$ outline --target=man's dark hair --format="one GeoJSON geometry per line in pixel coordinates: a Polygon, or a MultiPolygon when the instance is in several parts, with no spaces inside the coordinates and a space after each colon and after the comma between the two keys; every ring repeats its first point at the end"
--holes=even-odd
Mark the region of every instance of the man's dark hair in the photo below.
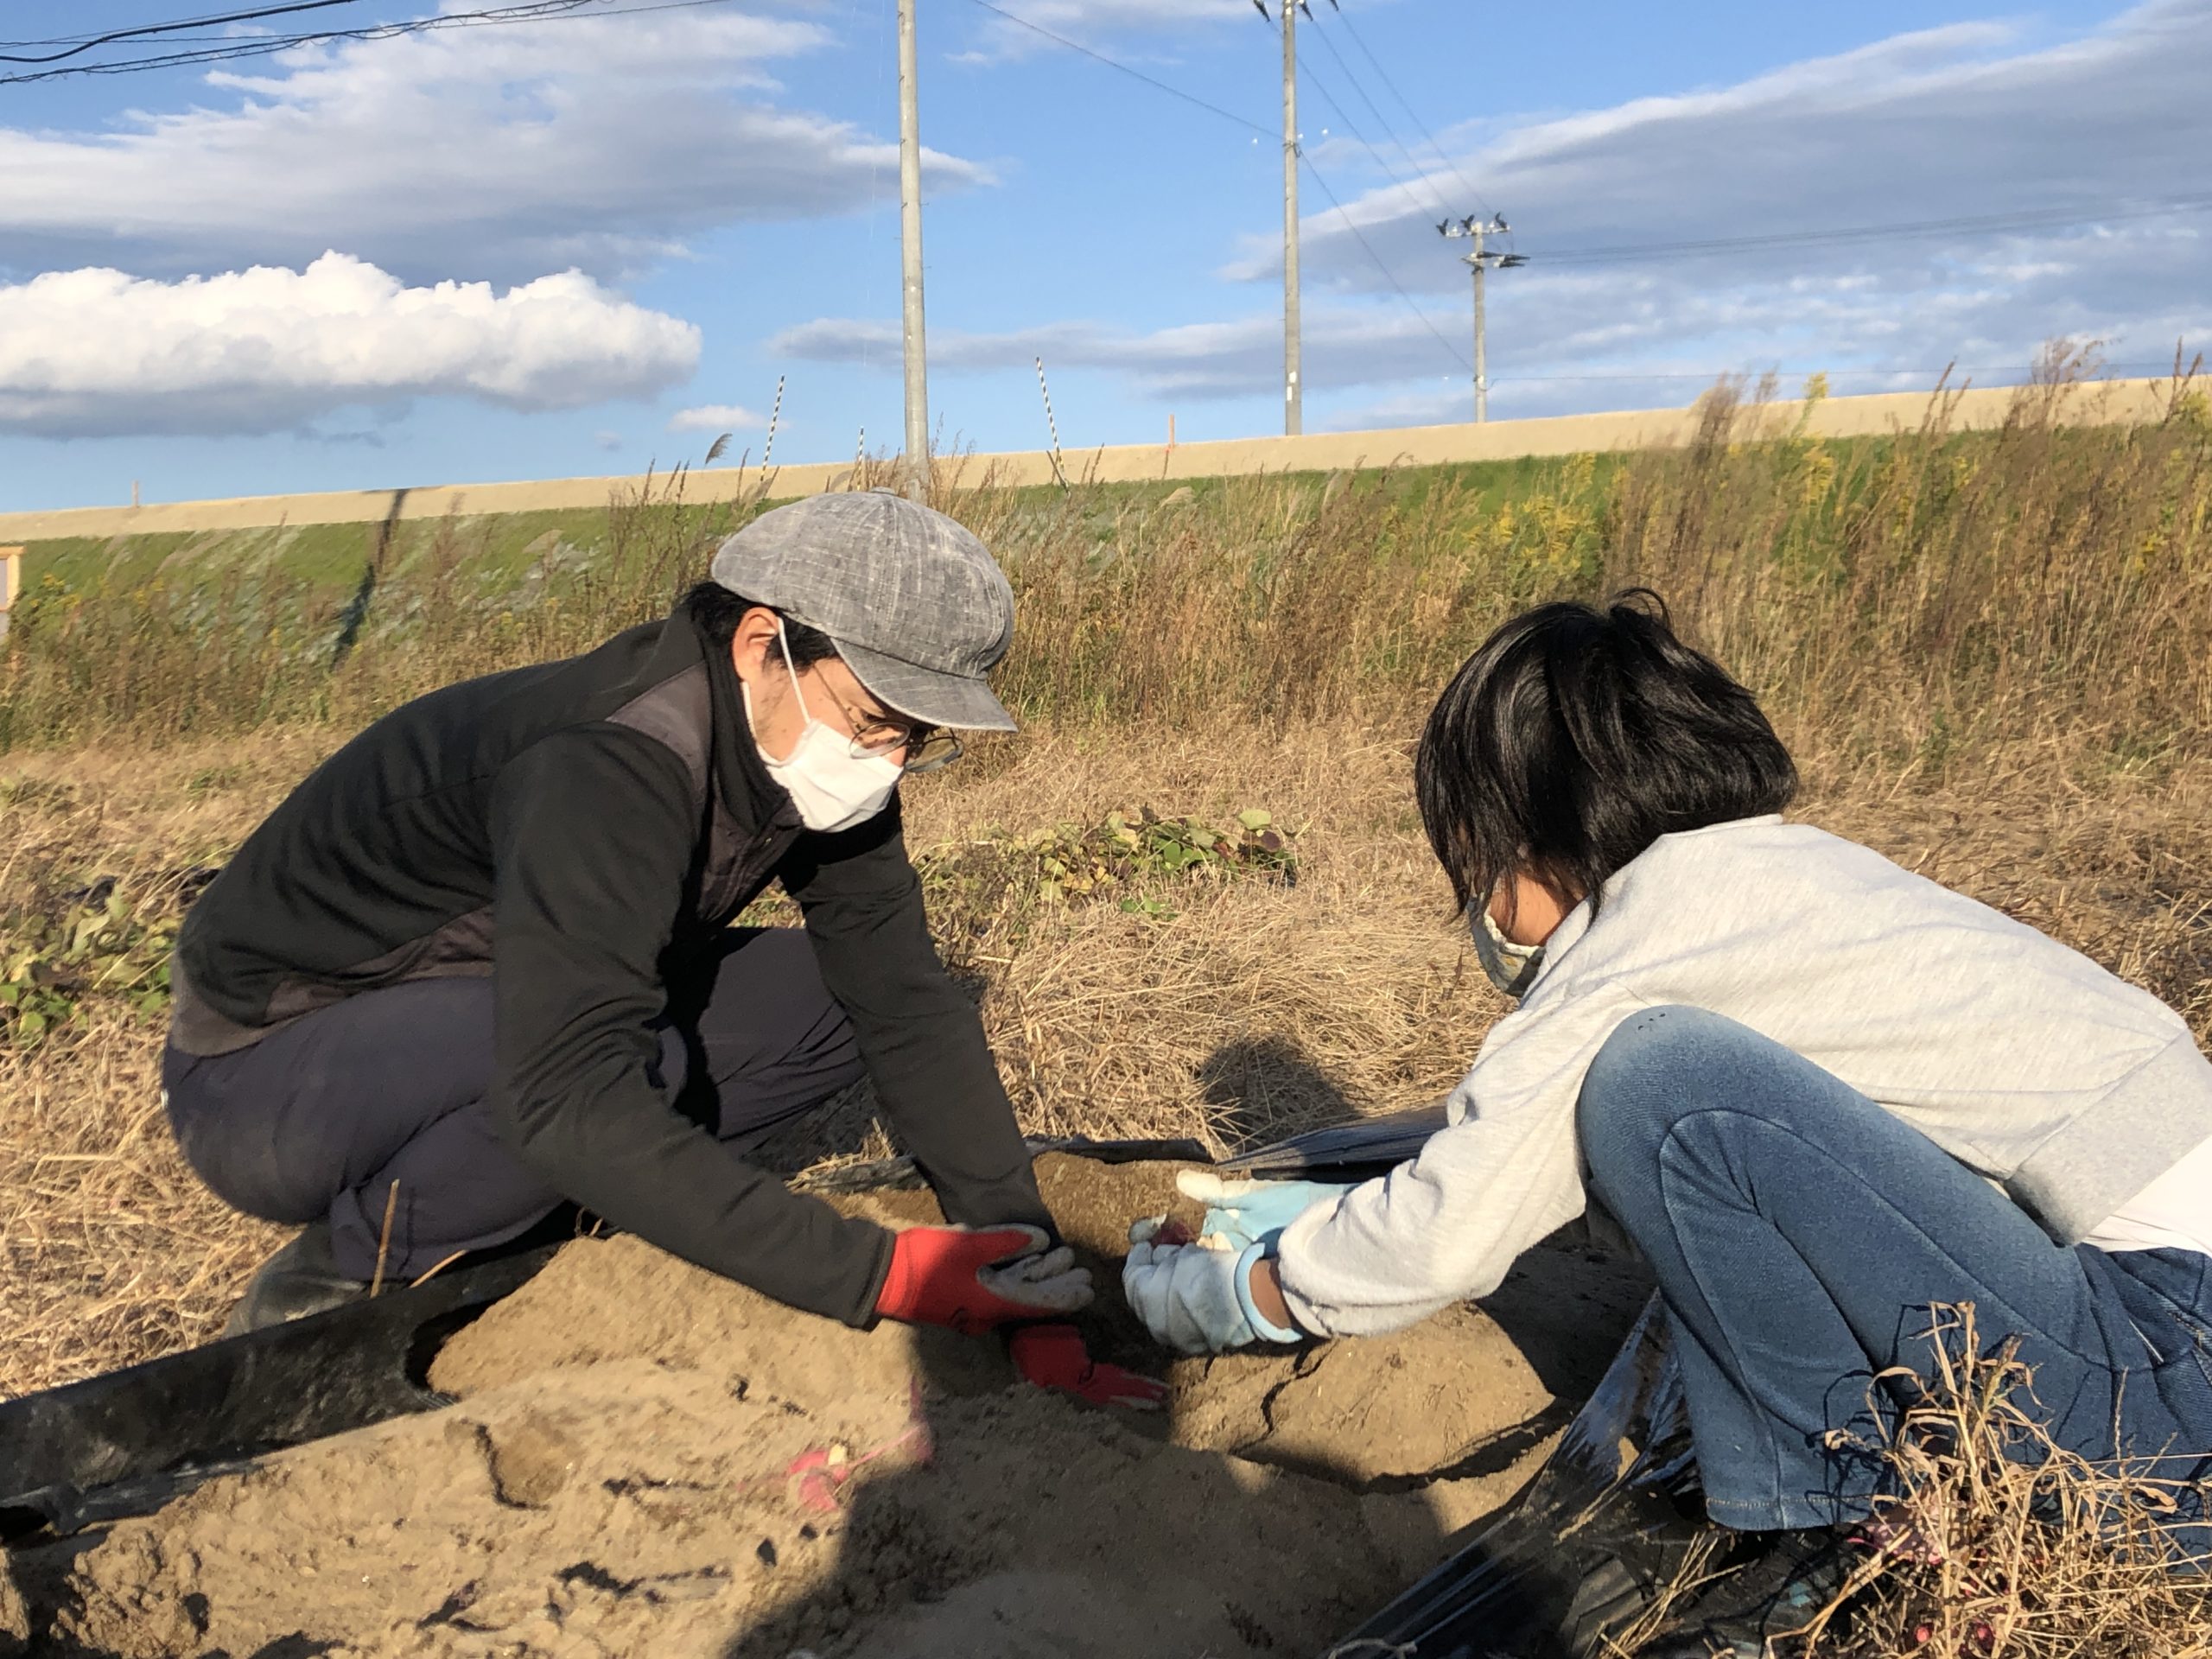
{"type": "Polygon", "coordinates": [[[1648,588],[1617,593],[1602,607],[1575,602],[1547,603],[1506,621],[1462,666],[1427,720],[1416,758],[1416,794],[1424,827],[1461,908],[1487,901],[1501,880],[1519,868],[1597,909],[1603,883],[1662,835],[1782,810],[1796,791],[1796,768],[1751,693],[1708,658],[1682,644],[1669,626],[1663,601],[1648,588]]]}
{"type": "Polygon", "coordinates": [[[710,639],[727,649],[747,611],[758,607],[770,610],[782,620],[787,645],[794,669],[839,657],[835,642],[826,634],[768,607],[739,594],[711,579],[694,584],[681,601],[681,607],[710,639]]]}

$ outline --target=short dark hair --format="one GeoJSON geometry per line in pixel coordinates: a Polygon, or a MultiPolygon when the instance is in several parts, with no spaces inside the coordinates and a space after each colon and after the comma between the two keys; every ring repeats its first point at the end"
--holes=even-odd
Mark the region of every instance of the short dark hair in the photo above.
{"type": "Polygon", "coordinates": [[[794,669],[840,658],[836,645],[828,634],[798,621],[773,607],[747,598],[718,582],[709,580],[696,583],[681,600],[679,607],[713,642],[728,648],[744,615],[753,608],[768,609],[782,620],[786,644],[794,669]]]}
{"type": "Polygon", "coordinates": [[[1711,659],[1678,639],[1658,594],[1639,588],[1614,594],[1601,607],[1575,602],[1547,603],[1507,620],[1460,668],[1426,721],[1416,759],[1416,796],[1425,830],[1461,909],[1487,901],[1501,880],[1519,868],[1597,908],[1604,882],[1663,835],[1784,810],[1798,785],[1795,764],[1750,692],[1711,659]]]}

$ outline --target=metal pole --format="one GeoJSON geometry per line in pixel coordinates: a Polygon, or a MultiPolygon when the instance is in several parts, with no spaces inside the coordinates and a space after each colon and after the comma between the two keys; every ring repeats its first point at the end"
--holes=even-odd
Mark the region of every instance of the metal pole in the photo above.
{"type": "Polygon", "coordinates": [[[915,0],[897,0],[900,150],[899,156],[905,412],[905,457],[908,475],[908,493],[918,496],[926,490],[930,432],[926,378],[921,209],[921,150],[918,120],[915,0]]]}
{"type": "Polygon", "coordinates": [[[1487,388],[1485,341],[1485,285],[1486,264],[1482,257],[1484,228],[1478,226],[1474,232],[1475,251],[1472,257],[1475,402],[1475,419],[1478,424],[1487,422],[1487,388]]]}
{"type": "Polygon", "coordinates": [[[1295,435],[1302,432],[1302,392],[1300,366],[1298,179],[1299,149],[1296,111],[1296,67],[1294,29],[1297,0],[1281,0],[1283,51],[1284,288],[1285,434],[1295,435]]]}

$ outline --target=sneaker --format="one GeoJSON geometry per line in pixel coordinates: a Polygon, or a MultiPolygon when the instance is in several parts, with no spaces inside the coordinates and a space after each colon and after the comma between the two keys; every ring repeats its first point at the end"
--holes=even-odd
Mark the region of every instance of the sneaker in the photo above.
{"type": "Polygon", "coordinates": [[[1637,1659],[1764,1659],[1774,1650],[1770,1643],[1808,1625],[1842,1589],[1860,1555],[1852,1541],[1833,1528],[1749,1535],[1734,1558],[1739,1562],[1700,1592],[1658,1637],[1637,1649],[1637,1659]]]}
{"type": "Polygon", "coordinates": [[[366,1296],[370,1283],[342,1275],[337,1269],[327,1223],[312,1224],[271,1255],[254,1274],[223,1328],[224,1337],[242,1335],[340,1306],[366,1296]]]}

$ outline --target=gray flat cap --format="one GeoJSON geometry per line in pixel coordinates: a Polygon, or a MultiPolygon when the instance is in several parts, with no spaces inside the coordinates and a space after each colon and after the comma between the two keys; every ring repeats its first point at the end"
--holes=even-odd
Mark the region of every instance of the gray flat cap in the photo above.
{"type": "Polygon", "coordinates": [[[711,563],[712,578],[730,590],[826,633],[862,685],[887,708],[935,725],[965,729],[1014,730],[1017,724],[989,689],[987,673],[1004,657],[1012,639],[1014,605],[1010,585],[982,542],[951,518],[887,491],[821,494],[766,512],[722,542],[711,563]]]}

